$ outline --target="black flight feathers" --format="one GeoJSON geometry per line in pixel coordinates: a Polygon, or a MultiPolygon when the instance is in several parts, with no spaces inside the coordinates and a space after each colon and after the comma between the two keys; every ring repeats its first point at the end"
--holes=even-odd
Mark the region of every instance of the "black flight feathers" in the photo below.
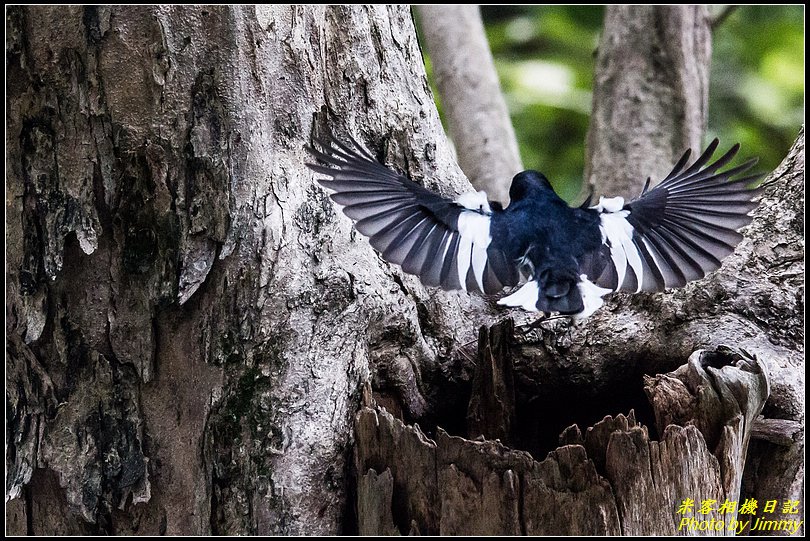
{"type": "Polygon", "coordinates": [[[679,287],[716,269],[742,238],[737,230],[752,220],[747,214],[757,206],[751,199],[758,192],[747,187],[761,176],[740,176],[757,163],[754,159],[720,173],[740,148],[737,144],[713,163],[709,162],[719,143],[715,139],[695,163],[686,168],[690,153],[686,152],[668,176],[652,190],[647,182],[640,197],[626,204],[621,198],[603,199],[594,207],[571,208],[557,196],[543,174],[527,170],[513,178],[508,208],[487,201],[485,192],[465,194],[454,201],[440,196],[384,166],[352,138],[350,146],[330,136],[325,141],[315,140],[321,150],[308,148],[312,155],[325,165],[307,164],[315,171],[331,178],[318,181],[333,192],[331,196],[385,259],[420,277],[425,285],[495,294],[524,280],[527,284],[498,303],[529,309],[587,316],[602,305],[601,297],[612,291],[658,291],[668,287],[679,287]]]}
{"type": "Polygon", "coordinates": [[[717,172],[729,163],[740,149],[736,144],[712,164],[708,164],[719,143],[716,138],[692,165],[684,170],[691,151],[686,152],[665,179],[650,191],[647,184],[638,198],[623,206],[622,210],[627,212],[626,221],[632,228],[631,243],[627,252],[631,257],[633,248],[638,252],[639,260],[635,266],[628,263],[624,280],[619,285],[615,264],[610,265],[596,276],[596,269],[589,269],[588,275],[600,286],[614,290],[635,291],[658,291],[671,287],[680,287],[720,267],[722,259],[732,253],[743,236],[736,231],[752,221],[748,213],[758,205],[751,200],[761,189],[748,187],[761,178],[760,174],[742,176],[758,162],[755,158],[722,172],[717,172]],[[637,272],[639,262],[641,271],[637,272]]]}
{"type": "Polygon", "coordinates": [[[443,288],[494,293],[518,283],[519,277],[515,267],[507,263],[502,253],[495,248],[488,250],[488,225],[491,210],[485,198],[478,207],[471,209],[432,192],[380,164],[352,138],[352,148],[331,136],[327,141],[315,140],[324,151],[310,148],[312,155],[330,166],[307,164],[312,170],[333,178],[318,180],[323,186],[335,192],[330,197],[343,207],[343,212],[355,221],[356,230],[369,237],[370,243],[388,261],[402,266],[405,272],[418,275],[424,284],[443,288]]]}

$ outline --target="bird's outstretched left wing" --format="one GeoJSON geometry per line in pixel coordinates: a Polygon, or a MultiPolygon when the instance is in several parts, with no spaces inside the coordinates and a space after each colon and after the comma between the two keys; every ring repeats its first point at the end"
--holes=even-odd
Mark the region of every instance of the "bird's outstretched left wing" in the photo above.
{"type": "Polygon", "coordinates": [[[624,205],[623,198],[603,199],[593,209],[600,212],[603,246],[599,254],[589,254],[583,265],[589,279],[601,287],[616,291],[659,291],[671,287],[680,287],[720,267],[722,259],[729,255],[743,237],[737,230],[751,222],[749,214],[758,205],[751,200],[760,190],[747,188],[762,175],[739,176],[751,169],[757,160],[753,159],[725,171],[718,171],[730,162],[739,149],[739,145],[734,146],[715,162],[707,165],[718,145],[716,138],[701,156],[689,167],[685,169],[690,153],[686,152],[663,182],[648,191],[649,179],[640,197],[624,205]]]}
{"type": "Polygon", "coordinates": [[[326,141],[316,140],[321,149],[309,148],[310,153],[326,165],[306,164],[313,170],[332,179],[317,179],[325,187],[333,191],[330,197],[343,207],[343,212],[354,221],[357,230],[368,237],[372,246],[381,253],[384,259],[401,266],[405,272],[419,276],[424,285],[483,292],[491,294],[518,283],[520,276],[515,265],[504,257],[503,252],[492,240],[490,233],[490,217],[493,211],[484,192],[465,194],[455,201],[440,196],[384,166],[352,139],[351,147],[330,136],[326,141]]]}

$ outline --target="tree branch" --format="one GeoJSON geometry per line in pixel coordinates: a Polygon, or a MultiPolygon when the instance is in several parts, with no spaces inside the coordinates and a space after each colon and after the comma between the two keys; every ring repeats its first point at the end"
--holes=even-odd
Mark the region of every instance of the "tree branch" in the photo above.
{"type": "Polygon", "coordinates": [[[418,14],[424,42],[432,63],[442,104],[447,118],[449,131],[455,145],[460,166],[477,190],[485,190],[491,200],[508,203],[508,190],[513,176],[522,169],[516,138],[502,93],[477,5],[458,6],[418,6],[416,10],[418,14]]]}

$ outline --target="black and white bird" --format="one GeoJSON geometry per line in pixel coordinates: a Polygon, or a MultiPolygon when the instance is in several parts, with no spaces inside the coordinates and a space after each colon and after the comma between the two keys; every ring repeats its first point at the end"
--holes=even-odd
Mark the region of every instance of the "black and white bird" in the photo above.
{"type": "Polygon", "coordinates": [[[596,206],[571,207],[558,196],[544,175],[530,169],[514,176],[509,192],[510,202],[506,208],[488,200],[485,191],[466,193],[453,200],[435,193],[383,165],[351,138],[349,145],[330,136],[327,141],[316,141],[322,150],[308,149],[324,165],[308,164],[311,169],[330,178],[318,181],[332,192],[331,196],[385,260],[401,266],[406,273],[417,275],[426,286],[493,294],[522,284],[520,288],[498,301],[500,305],[585,318],[602,306],[604,296],[615,291],[652,292],[685,285],[720,267],[722,259],[730,254],[743,237],[737,230],[750,223],[757,189],[748,189],[761,175],[743,176],[756,162],[756,158],[721,172],[740,149],[737,144],[713,163],[709,162],[718,145],[716,138],[691,166],[686,167],[691,152],[687,151],[664,180],[650,190],[648,178],[640,197],[626,203],[622,197],[601,198],[596,206]]]}

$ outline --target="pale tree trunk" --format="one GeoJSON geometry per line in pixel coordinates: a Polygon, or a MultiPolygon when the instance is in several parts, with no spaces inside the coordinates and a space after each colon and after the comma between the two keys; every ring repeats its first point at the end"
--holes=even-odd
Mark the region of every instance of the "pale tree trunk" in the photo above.
{"type": "Polygon", "coordinates": [[[454,378],[452,344],[467,342],[488,310],[481,299],[426,290],[416,280],[383,263],[326,196],[304,164],[313,132],[349,132],[432,188],[454,193],[469,189],[446,144],[426,79],[409,9],[400,7],[58,7],[10,7],[7,14],[7,478],[7,527],[10,533],[266,534],[336,533],[345,523],[352,419],[359,402],[359,383],[369,378],[392,392],[408,417],[420,418],[442,398],[421,382],[454,378]]]}
{"type": "Polygon", "coordinates": [[[419,6],[415,8],[419,16],[421,35],[431,59],[437,87],[447,122],[450,135],[456,148],[459,165],[477,190],[485,190],[491,200],[507,205],[509,201],[509,188],[512,177],[523,169],[519,154],[517,141],[484,30],[478,5],[441,6],[419,6]]]}
{"type": "Polygon", "coordinates": [[[587,142],[585,181],[603,195],[637,196],[645,179],[649,176],[655,181],[663,179],[683,152],[690,148],[699,151],[708,116],[709,69],[711,58],[711,20],[706,6],[628,6],[606,6],[603,34],[599,42],[594,82],[593,106],[587,142]]]}

